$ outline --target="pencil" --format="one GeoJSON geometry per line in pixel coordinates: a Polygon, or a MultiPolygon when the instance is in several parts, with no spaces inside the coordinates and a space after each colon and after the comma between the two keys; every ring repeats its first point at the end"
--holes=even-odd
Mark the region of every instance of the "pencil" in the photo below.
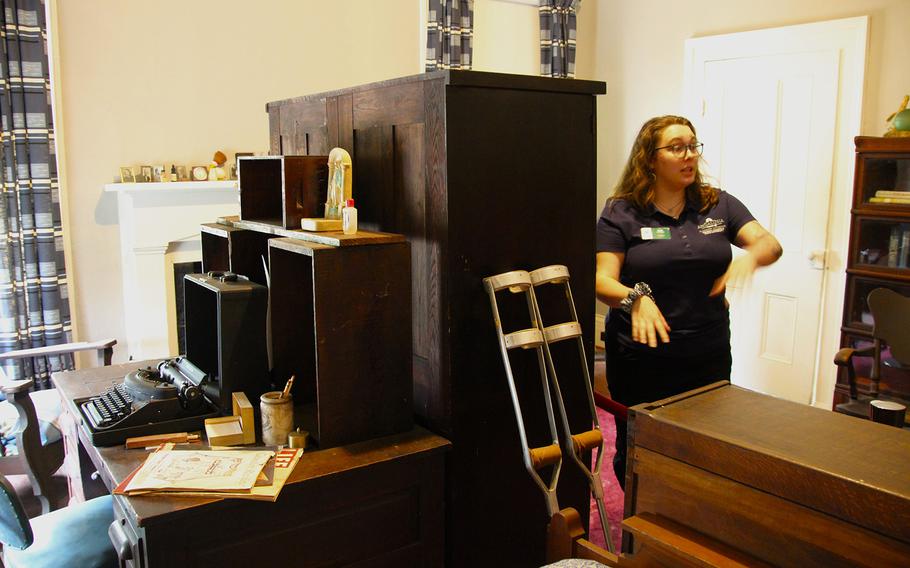
{"type": "Polygon", "coordinates": [[[287,382],[279,398],[283,399],[284,398],[288,396],[290,392],[290,390],[294,381],[295,377],[296,376],[292,375],[287,382]]]}

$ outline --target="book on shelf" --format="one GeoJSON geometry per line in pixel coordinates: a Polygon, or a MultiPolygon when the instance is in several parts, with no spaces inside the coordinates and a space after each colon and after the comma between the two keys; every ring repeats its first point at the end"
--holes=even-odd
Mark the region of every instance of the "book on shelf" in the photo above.
{"type": "Polygon", "coordinates": [[[910,267],[910,224],[902,223],[891,227],[888,244],[887,266],[891,268],[906,268],[910,267]]]}
{"type": "Polygon", "coordinates": [[[891,268],[896,268],[898,264],[898,257],[901,241],[901,229],[900,225],[895,225],[891,227],[889,239],[887,262],[887,266],[891,268]]]}
{"type": "Polygon", "coordinates": [[[898,204],[910,204],[910,194],[907,198],[890,197],[878,197],[878,196],[870,198],[868,202],[873,203],[898,204]]]}
{"type": "Polygon", "coordinates": [[[910,257],[910,225],[901,224],[901,241],[898,253],[898,258],[897,267],[902,268],[908,268],[908,257],[910,257]]]}
{"type": "Polygon", "coordinates": [[[879,190],[875,192],[875,197],[884,198],[903,198],[910,199],[910,190],[879,190]]]}

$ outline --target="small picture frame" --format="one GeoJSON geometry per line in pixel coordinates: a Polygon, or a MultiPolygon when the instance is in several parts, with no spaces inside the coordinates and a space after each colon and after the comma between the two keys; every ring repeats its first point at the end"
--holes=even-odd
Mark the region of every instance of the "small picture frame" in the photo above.
{"type": "Polygon", "coordinates": [[[132,167],[120,167],[120,177],[121,183],[135,183],[136,179],[132,167]]]}
{"type": "Polygon", "coordinates": [[[193,166],[192,171],[192,181],[204,181],[208,180],[208,168],[205,166],[193,166]]]}
{"type": "Polygon", "coordinates": [[[152,166],[148,165],[144,165],[140,167],[140,172],[138,181],[145,182],[152,182],[152,166]]]}
{"type": "Polygon", "coordinates": [[[188,181],[188,178],[186,166],[176,166],[177,181],[188,181]]]}
{"type": "Polygon", "coordinates": [[[152,167],[152,177],[151,181],[155,182],[159,182],[163,181],[162,179],[162,175],[164,172],[164,165],[156,165],[152,167]]]}

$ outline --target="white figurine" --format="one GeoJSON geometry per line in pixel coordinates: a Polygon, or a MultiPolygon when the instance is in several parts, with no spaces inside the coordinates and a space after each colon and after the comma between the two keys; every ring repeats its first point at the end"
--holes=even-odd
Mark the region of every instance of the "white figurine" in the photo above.
{"type": "Polygon", "coordinates": [[[342,148],[336,147],[329,152],[328,163],[329,170],[328,177],[327,199],[325,207],[325,219],[342,219],[342,210],[348,199],[352,198],[352,161],[348,152],[342,148]]]}

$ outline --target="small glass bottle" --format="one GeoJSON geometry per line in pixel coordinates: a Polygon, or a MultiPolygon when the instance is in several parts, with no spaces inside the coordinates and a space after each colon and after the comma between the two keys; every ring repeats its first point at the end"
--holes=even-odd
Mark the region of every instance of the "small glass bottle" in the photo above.
{"type": "Polygon", "coordinates": [[[344,234],[353,234],[357,232],[357,226],[358,222],[357,215],[357,210],[354,205],[354,199],[348,199],[346,207],[342,210],[342,226],[344,234]]]}

